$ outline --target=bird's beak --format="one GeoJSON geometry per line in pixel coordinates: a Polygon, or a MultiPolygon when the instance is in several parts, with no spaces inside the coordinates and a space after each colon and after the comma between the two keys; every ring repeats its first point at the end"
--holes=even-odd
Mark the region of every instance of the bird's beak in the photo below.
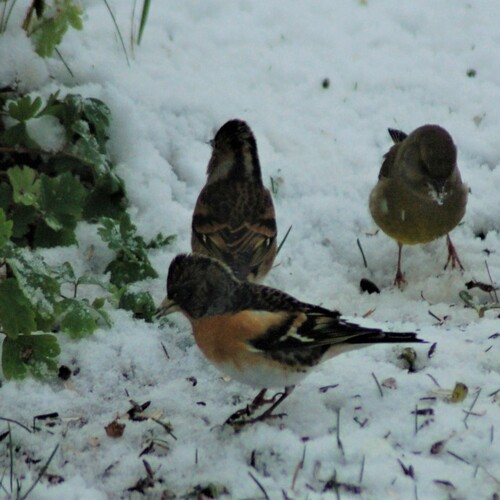
{"type": "Polygon", "coordinates": [[[430,183],[431,192],[435,198],[436,202],[440,205],[442,205],[447,194],[446,187],[446,180],[439,180],[434,179],[430,183]]]}
{"type": "Polygon", "coordinates": [[[445,190],[445,188],[446,180],[436,180],[436,179],[432,181],[432,184],[438,195],[440,195],[444,194],[445,190]]]}
{"type": "Polygon", "coordinates": [[[162,302],[156,312],[155,316],[158,318],[168,315],[172,313],[180,310],[178,304],[174,301],[166,297],[162,302]]]}

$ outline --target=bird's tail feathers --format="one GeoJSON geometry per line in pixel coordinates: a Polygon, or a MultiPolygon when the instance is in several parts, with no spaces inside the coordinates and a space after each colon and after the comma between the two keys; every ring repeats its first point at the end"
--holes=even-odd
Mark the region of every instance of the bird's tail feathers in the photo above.
{"type": "Polygon", "coordinates": [[[345,326],[352,327],[352,333],[354,334],[344,341],[351,344],[392,343],[426,343],[428,342],[417,337],[417,333],[413,332],[390,332],[377,329],[363,328],[361,326],[345,322],[345,326]]]}

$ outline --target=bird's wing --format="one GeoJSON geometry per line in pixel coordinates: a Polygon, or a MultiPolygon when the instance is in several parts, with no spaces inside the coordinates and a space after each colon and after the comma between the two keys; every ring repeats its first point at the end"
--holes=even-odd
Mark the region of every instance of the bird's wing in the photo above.
{"type": "Polygon", "coordinates": [[[388,127],[388,132],[394,143],[396,144],[401,142],[407,138],[408,134],[400,130],[389,128],[388,127]]]}
{"type": "Polygon", "coordinates": [[[251,341],[252,346],[260,350],[269,352],[314,349],[321,347],[330,347],[343,344],[397,343],[402,342],[423,342],[413,333],[385,332],[377,328],[368,328],[343,320],[337,311],[329,311],[312,305],[309,310],[287,314],[279,325],[273,325],[266,333],[251,341]]]}
{"type": "Polygon", "coordinates": [[[384,160],[381,166],[379,173],[379,179],[385,178],[389,178],[393,176],[395,162],[398,150],[400,146],[399,144],[394,144],[391,148],[384,156],[384,160]]]}
{"type": "Polygon", "coordinates": [[[271,265],[276,253],[276,225],[274,208],[268,190],[262,192],[263,198],[257,206],[255,211],[245,212],[245,206],[236,204],[232,209],[232,214],[224,214],[221,208],[221,197],[200,196],[197,203],[192,224],[192,251],[214,257],[228,264],[240,279],[246,279],[250,273],[255,273],[263,263],[267,262],[271,265]]]}
{"type": "Polygon", "coordinates": [[[394,129],[389,128],[388,131],[394,143],[394,144],[390,149],[384,156],[384,160],[382,164],[381,168],[379,172],[379,179],[386,178],[390,178],[393,174],[395,163],[397,153],[400,146],[400,143],[406,139],[407,135],[406,133],[400,130],[394,129]]]}
{"type": "Polygon", "coordinates": [[[340,351],[353,349],[364,344],[379,343],[422,342],[414,333],[385,332],[377,328],[368,328],[342,319],[339,312],[303,302],[279,290],[252,283],[241,283],[234,297],[234,307],[239,311],[261,311],[263,322],[258,333],[248,341],[251,348],[277,360],[285,361],[289,364],[297,363],[314,364],[330,349],[337,347],[340,351]]]}

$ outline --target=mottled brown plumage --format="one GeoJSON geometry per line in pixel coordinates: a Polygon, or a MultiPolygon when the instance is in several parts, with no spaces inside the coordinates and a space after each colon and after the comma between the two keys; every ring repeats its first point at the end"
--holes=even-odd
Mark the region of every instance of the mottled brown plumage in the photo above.
{"type": "Polygon", "coordinates": [[[206,358],[223,372],[242,382],[259,388],[286,387],[285,395],[319,363],[347,351],[378,343],[423,342],[412,333],[385,332],[376,328],[367,328],[342,319],[339,312],[302,302],[279,290],[257,284],[238,280],[227,266],[215,259],[193,254],[189,255],[178,255],[170,264],[167,281],[167,296],[157,312],[160,316],[179,309],[191,323],[196,342],[206,358]]]}
{"type": "Polygon", "coordinates": [[[401,251],[403,244],[416,244],[429,242],[446,235],[449,253],[447,264],[462,267],[448,233],[457,225],[464,216],[468,192],[467,186],[463,183],[456,163],[457,153],[452,138],[446,130],[436,125],[423,125],[407,136],[404,132],[388,129],[395,143],[384,157],[384,161],[380,170],[378,182],[371,192],[369,205],[372,216],[379,227],[388,235],[397,241],[399,249],[397,271],[395,282],[398,286],[402,285],[405,281],[401,268],[401,251]]]}
{"type": "Polygon", "coordinates": [[[228,265],[239,279],[252,281],[262,279],[269,271],[275,259],[277,247],[276,239],[277,233],[274,208],[270,192],[263,186],[256,142],[252,132],[246,123],[240,120],[231,120],[221,127],[212,142],[213,150],[207,169],[207,181],[198,198],[192,219],[192,251],[196,253],[214,257],[228,265]]]}

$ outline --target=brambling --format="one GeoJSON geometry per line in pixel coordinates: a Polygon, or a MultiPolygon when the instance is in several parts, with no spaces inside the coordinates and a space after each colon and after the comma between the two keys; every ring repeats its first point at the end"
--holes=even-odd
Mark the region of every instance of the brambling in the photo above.
{"type": "Polygon", "coordinates": [[[230,120],[220,128],[211,142],[213,149],[207,168],[207,180],[198,198],[194,211],[192,222],[192,238],[191,243],[193,252],[213,257],[226,263],[239,279],[252,281],[262,279],[269,271],[274,261],[277,250],[277,232],[274,208],[270,192],[263,185],[256,141],[250,127],[242,120],[230,120]]]}
{"type": "Polygon", "coordinates": [[[376,328],[368,328],[343,320],[339,312],[303,302],[279,290],[254,283],[239,280],[227,265],[215,259],[195,254],[180,254],[175,257],[169,267],[167,282],[167,295],[158,310],[158,317],[179,310],[190,321],[196,343],[208,360],[224,373],[243,383],[262,389],[250,405],[232,415],[227,422],[233,422],[245,415],[250,416],[265,403],[271,403],[270,408],[251,422],[274,416],[272,412],[291,392],[294,386],[299,382],[318,364],[339,354],[372,344],[383,343],[424,342],[416,337],[415,333],[385,332],[376,328]],[[285,387],[285,392],[276,394],[272,399],[265,399],[266,388],[285,387]]]}
{"type": "Polygon", "coordinates": [[[426,243],[446,235],[448,251],[448,257],[445,267],[451,262],[451,267],[463,267],[448,233],[457,225],[464,216],[468,194],[468,186],[462,182],[457,163],[457,151],[450,134],[439,125],[425,125],[418,128],[408,135],[399,130],[389,129],[389,134],[395,143],[385,156],[379,174],[379,181],[370,193],[369,206],[374,221],[386,234],[398,242],[398,258],[397,271],[394,284],[400,287],[406,282],[401,269],[402,244],[415,244],[426,243]]]}

